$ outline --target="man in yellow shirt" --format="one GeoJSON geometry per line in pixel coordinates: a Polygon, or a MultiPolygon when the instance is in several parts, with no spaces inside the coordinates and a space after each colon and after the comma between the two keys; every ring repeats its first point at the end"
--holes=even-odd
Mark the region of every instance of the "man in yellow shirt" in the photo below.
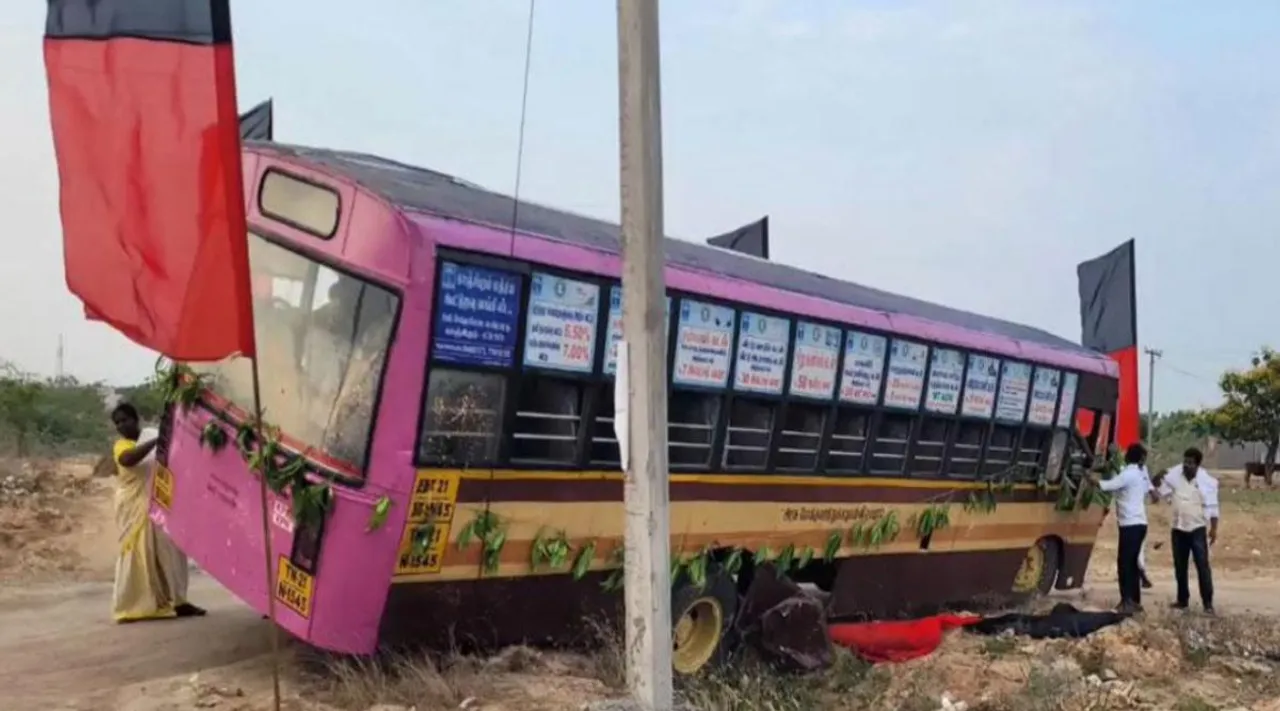
{"type": "Polygon", "coordinates": [[[120,438],[113,446],[113,458],[117,469],[114,509],[120,536],[113,597],[113,617],[118,623],[203,615],[205,611],[186,601],[187,575],[187,559],[164,534],[156,530],[149,516],[151,477],[150,460],[159,440],[155,438],[140,442],[141,430],[138,413],[132,405],[123,402],[113,410],[111,417],[120,438]]]}

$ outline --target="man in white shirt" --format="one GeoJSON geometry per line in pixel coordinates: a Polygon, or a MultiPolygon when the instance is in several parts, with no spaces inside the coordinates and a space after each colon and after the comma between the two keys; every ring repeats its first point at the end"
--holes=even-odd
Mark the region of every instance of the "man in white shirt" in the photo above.
{"type": "Polygon", "coordinates": [[[1132,444],[1125,451],[1125,466],[1116,476],[1102,481],[1096,472],[1090,474],[1090,480],[1104,491],[1113,494],[1113,500],[1119,532],[1117,564],[1121,601],[1119,608],[1121,612],[1141,612],[1141,570],[1139,566],[1139,556],[1142,550],[1147,531],[1146,500],[1150,491],[1151,482],[1145,467],[1147,452],[1141,444],[1132,444]]]}
{"type": "Polygon", "coordinates": [[[1213,587],[1208,548],[1216,542],[1220,513],[1217,480],[1201,467],[1203,454],[1195,447],[1185,450],[1183,463],[1168,470],[1160,479],[1158,491],[1159,497],[1172,506],[1171,518],[1172,528],[1171,539],[1177,589],[1175,608],[1185,609],[1189,606],[1188,558],[1193,559],[1196,569],[1201,600],[1206,612],[1213,613],[1213,587]]]}

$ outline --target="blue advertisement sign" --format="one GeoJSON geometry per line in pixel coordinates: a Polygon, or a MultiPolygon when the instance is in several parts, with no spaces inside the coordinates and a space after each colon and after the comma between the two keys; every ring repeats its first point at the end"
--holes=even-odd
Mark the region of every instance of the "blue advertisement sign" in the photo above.
{"type": "Polygon", "coordinates": [[[521,276],[483,267],[443,262],[436,300],[436,331],[433,335],[432,353],[434,360],[468,365],[509,366],[513,363],[517,337],[521,276]]]}

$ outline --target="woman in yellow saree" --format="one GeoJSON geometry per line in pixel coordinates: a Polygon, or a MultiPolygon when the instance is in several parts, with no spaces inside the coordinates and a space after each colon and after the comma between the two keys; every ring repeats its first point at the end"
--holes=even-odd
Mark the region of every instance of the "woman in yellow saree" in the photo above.
{"type": "Polygon", "coordinates": [[[188,576],[186,557],[163,532],[157,531],[149,516],[151,471],[154,461],[153,453],[158,441],[154,436],[143,441],[138,413],[132,405],[123,402],[113,410],[111,418],[120,437],[112,449],[117,472],[114,511],[120,538],[113,598],[113,618],[119,623],[204,615],[205,611],[186,601],[188,576]]]}

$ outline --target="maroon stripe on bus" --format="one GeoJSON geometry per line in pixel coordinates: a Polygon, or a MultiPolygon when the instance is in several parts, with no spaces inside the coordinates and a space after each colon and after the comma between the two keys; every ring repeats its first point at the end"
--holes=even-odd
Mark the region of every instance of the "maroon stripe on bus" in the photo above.
{"type": "MultiPolygon", "coordinates": [[[[895,486],[858,486],[789,484],[781,477],[779,483],[758,483],[671,482],[670,501],[712,501],[745,502],[774,501],[784,503],[891,503],[962,502],[967,500],[972,490],[895,486]]],[[[591,478],[579,480],[553,479],[491,479],[465,478],[460,481],[457,503],[498,502],[599,502],[622,501],[622,481],[591,478]]],[[[997,500],[1007,502],[1027,502],[1043,500],[1037,491],[1019,490],[997,495],[997,500]]]]}

